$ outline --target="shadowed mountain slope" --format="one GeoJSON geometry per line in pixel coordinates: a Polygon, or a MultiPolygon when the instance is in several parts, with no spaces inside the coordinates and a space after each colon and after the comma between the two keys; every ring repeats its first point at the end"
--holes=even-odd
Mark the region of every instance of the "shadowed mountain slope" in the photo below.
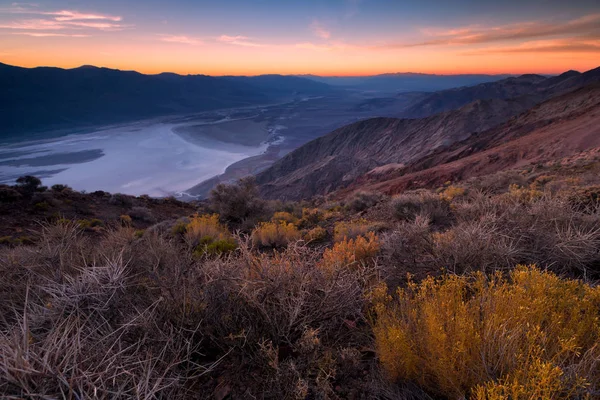
{"type": "Polygon", "coordinates": [[[273,75],[252,77],[215,77],[200,75],[181,75],[166,73],[155,75],[146,75],[135,72],[85,66],[73,69],[47,68],[23,68],[0,64],[0,96],[1,138],[33,131],[66,128],[71,129],[88,125],[116,123],[172,114],[195,112],[273,102],[299,95],[319,95],[331,91],[330,87],[324,84],[292,76],[273,75]]]}
{"type": "MultiPolygon", "coordinates": [[[[376,168],[392,165],[394,170],[413,164],[431,155],[445,151],[457,143],[463,142],[475,135],[487,131],[524,112],[544,100],[578,88],[588,83],[600,80],[599,68],[583,74],[569,72],[558,77],[548,78],[532,75],[508,79],[508,85],[501,91],[495,86],[495,93],[503,95],[516,94],[514,98],[496,98],[478,99],[456,110],[445,112],[421,119],[376,118],[349,125],[311,142],[289,154],[257,177],[263,193],[268,197],[294,199],[305,198],[315,194],[324,194],[349,185],[358,177],[376,168]]],[[[459,89],[470,96],[480,92],[481,87],[459,89]]]]}

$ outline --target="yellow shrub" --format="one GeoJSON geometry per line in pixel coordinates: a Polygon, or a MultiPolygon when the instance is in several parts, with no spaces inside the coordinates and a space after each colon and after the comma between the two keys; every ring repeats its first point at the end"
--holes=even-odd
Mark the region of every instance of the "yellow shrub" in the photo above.
{"type": "Polygon", "coordinates": [[[367,262],[371,260],[376,256],[380,249],[380,245],[378,237],[371,231],[365,237],[359,236],[355,239],[345,239],[337,243],[331,248],[325,250],[321,263],[321,267],[331,270],[359,263],[367,262]]]}
{"type": "Polygon", "coordinates": [[[193,255],[198,257],[207,256],[215,256],[231,252],[237,248],[237,243],[225,226],[220,223],[218,214],[210,215],[195,215],[186,226],[176,225],[173,231],[184,235],[186,241],[193,249],[193,255]]]}
{"type": "Polygon", "coordinates": [[[373,225],[363,219],[360,220],[347,222],[346,221],[342,221],[335,224],[334,233],[334,242],[340,242],[346,239],[353,239],[359,236],[363,236],[373,229],[373,225]]]}
{"type": "Polygon", "coordinates": [[[303,208],[302,213],[302,218],[300,222],[300,225],[305,228],[314,226],[323,220],[324,215],[323,211],[317,208],[303,208]]]}
{"type": "Polygon", "coordinates": [[[226,227],[219,222],[219,214],[205,215],[200,215],[196,214],[187,225],[185,231],[185,236],[188,243],[194,243],[205,237],[218,238],[229,236],[229,232],[226,227]]]}
{"type": "Polygon", "coordinates": [[[399,289],[395,300],[381,295],[375,297],[375,316],[374,331],[379,359],[389,378],[394,381],[411,381],[431,392],[454,398],[469,396],[480,400],[507,399],[570,398],[575,392],[584,394],[588,383],[598,383],[600,373],[591,360],[598,359],[600,334],[600,289],[578,281],[562,279],[553,274],[540,271],[532,267],[519,267],[507,277],[497,274],[489,278],[479,272],[469,276],[449,276],[436,280],[430,277],[419,284],[412,283],[405,289],[399,289]]]}
{"type": "Polygon", "coordinates": [[[523,187],[512,183],[509,187],[508,198],[512,200],[517,201],[524,204],[533,202],[541,198],[544,192],[531,188],[523,187]]]}
{"type": "Polygon", "coordinates": [[[535,190],[539,190],[544,187],[547,183],[551,182],[556,177],[545,175],[541,175],[536,178],[534,182],[530,185],[531,188],[535,190]]]}
{"type": "Polygon", "coordinates": [[[252,240],[255,244],[266,247],[283,247],[292,242],[300,239],[301,235],[295,225],[281,221],[280,223],[272,222],[267,222],[261,223],[252,231],[252,240]]]}
{"type": "Polygon", "coordinates": [[[449,202],[456,198],[457,197],[463,196],[465,193],[465,189],[451,185],[447,187],[440,193],[440,195],[441,199],[449,202]]]}
{"type": "Polygon", "coordinates": [[[120,217],[120,221],[123,226],[130,226],[132,223],[132,218],[128,215],[121,215],[120,217]]]}
{"type": "Polygon", "coordinates": [[[275,212],[271,220],[274,222],[283,222],[290,223],[295,225],[299,223],[299,219],[292,214],[288,212],[275,212]]]}
{"type": "Polygon", "coordinates": [[[317,227],[307,231],[304,235],[304,240],[308,241],[309,242],[317,242],[325,240],[327,236],[327,230],[321,227],[317,227]]]}

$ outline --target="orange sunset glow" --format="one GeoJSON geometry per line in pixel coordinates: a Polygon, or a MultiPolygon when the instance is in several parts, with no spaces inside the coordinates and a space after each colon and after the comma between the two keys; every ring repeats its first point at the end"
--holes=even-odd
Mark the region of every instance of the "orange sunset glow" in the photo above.
{"type": "Polygon", "coordinates": [[[561,9],[563,2],[539,2],[537,7],[524,5],[522,14],[513,2],[474,6],[472,1],[459,1],[456,6],[471,10],[459,18],[447,2],[429,2],[402,6],[396,2],[341,0],[326,3],[308,2],[300,10],[295,2],[231,2],[219,5],[182,1],[176,9],[166,4],[150,2],[141,8],[109,2],[94,1],[71,8],[69,2],[51,2],[36,4],[7,3],[0,7],[0,62],[27,67],[52,66],[71,68],[86,64],[151,73],[167,71],[184,74],[235,75],[279,74],[366,75],[406,71],[443,74],[474,73],[557,73],[569,69],[587,70],[596,66],[600,57],[600,10],[594,9],[593,2],[582,1],[579,7],[570,6],[569,11],[561,9]]]}

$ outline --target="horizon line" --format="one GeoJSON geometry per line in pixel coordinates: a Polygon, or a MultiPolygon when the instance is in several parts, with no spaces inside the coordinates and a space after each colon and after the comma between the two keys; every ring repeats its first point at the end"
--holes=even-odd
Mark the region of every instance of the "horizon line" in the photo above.
{"type": "Polygon", "coordinates": [[[87,67],[101,69],[105,69],[123,72],[135,72],[144,75],[151,75],[172,74],[182,76],[202,76],[219,77],[238,76],[253,77],[269,75],[274,75],[304,77],[312,76],[324,78],[362,78],[386,75],[418,75],[441,76],[456,76],[473,75],[496,76],[544,75],[558,75],[570,71],[583,72],[576,69],[570,69],[566,71],[558,72],[499,72],[495,73],[485,72],[457,72],[453,73],[419,72],[408,71],[398,72],[380,72],[369,74],[320,74],[312,72],[298,73],[285,73],[269,72],[254,74],[213,74],[198,72],[194,73],[190,72],[186,73],[169,71],[153,72],[145,72],[141,70],[133,69],[124,69],[99,65],[85,64],[73,67],[67,67],[52,65],[43,65],[25,66],[6,63],[0,60],[0,64],[12,67],[25,69],[48,68],[52,68],[64,70],[73,70],[87,67]]]}

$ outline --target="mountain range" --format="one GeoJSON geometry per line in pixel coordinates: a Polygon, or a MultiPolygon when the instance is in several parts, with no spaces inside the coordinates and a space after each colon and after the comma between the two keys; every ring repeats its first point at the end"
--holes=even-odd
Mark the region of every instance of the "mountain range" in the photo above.
{"type": "Polygon", "coordinates": [[[346,88],[355,90],[385,92],[403,92],[420,91],[429,92],[442,90],[464,86],[470,86],[486,82],[492,82],[510,77],[511,75],[462,74],[456,75],[443,75],[416,73],[390,73],[371,76],[332,76],[300,75],[300,77],[306,78],[333,86],[346,88]]]}
{"type": "MultiPolygon", "coordinates": [[[[36,132],[66,129],[76,131],[81,128],[125,122],[170,115],[181,115],[213,110],[283,102],[307,96],[320,96],[358,90],[366,92],[398,92],[417,91],[419,100],[427,92],[500,79],[505,76],[487,75],[457,75],[389,74],[370,77],[338,78],[287,75],[231,76],[181,75],[170,73],[147,75],[136,72],[86,66],[70,69],[49,67],[23,68],[0,63],[0,116],[2,120],[0,132],[0,138],[21,138],[36,132]]],[[[384,99],[376,99],[366,106],[378,108],[384,99]]]]}
{"type": "Polygon", "coordinates": [[[180,114],[277,102],[299,95],[320,95],[333,91],[331,87],[325,84],[292,76],[270,75],[251,77],[216,77],[201,75],[180,75],[169,73],[146,75],[136,72],[86,66],[70,69],[44,67],[34,68],[23,68],[0,64],[0,115],[2,120],[0,137],[22,135],[37,131],[117,123],[174,114],[180,114]]]}
{"type": "MultiPolygon", "coordinates": [[[[558,133],[571,130],[563,125],[564,120],[576,120],[588,127],[580,134],[597,133],[586,121],[598,111],[598,83],[600,79],[600,68],[583,73],[570,71],[555,77],[528,75],[507,78],[503,80],[428,94],[404,109],[399,111],[399,115],[409,115],[414,118],[373,118],[342,127],[291,152],[256,177],[263,194],[271,198],[299,199],[332,192],[347,187],[358,189],[360,181],[389,193],[417,185],[414,178],[400,178],[405,175],[427,170],[466,157],[474,157],[475,153],[486,151],[514,140],[521,140],[525,136],[539,134],[539,140],[550,141],[554,140],[549,127],[556,127],[558,133]],[[537,131],[546,128],[544,135],[537,131]]],[[[568,155],[570,148],[581,150],[596,144],[595,140],[581,139],[586,145],[570,146],[541,146],[536,161],[558,154],[568,155]]],[[[512,160],[533,158],[511,154],[512,160]]],[[[498,169],[511,163],[504,160],[498,163],[498,169]]],[[[473,171],[461,170],[461,176],[472,175],[473,171]]],[[[494,166],[490,164],[485,171],[494,171],[494,166]]],[[[443,179],[452,178],[446,174],[443,179]]]]}

